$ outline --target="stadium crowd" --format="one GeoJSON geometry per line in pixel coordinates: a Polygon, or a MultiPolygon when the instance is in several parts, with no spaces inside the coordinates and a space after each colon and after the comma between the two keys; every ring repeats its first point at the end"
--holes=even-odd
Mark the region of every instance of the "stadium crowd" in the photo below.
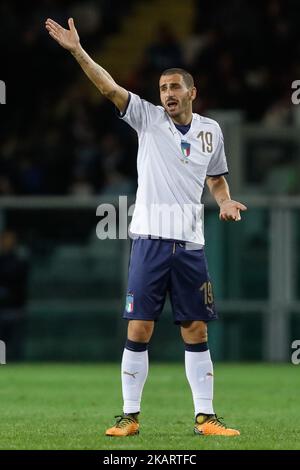
{"type": "MultiPolygon", "coordinates": [[[[79,19],[82,44],[91,55],[99,52],[106,35],[118,31],[123,19],[134,6],[135,1],[107,0],[81,2],[50,0],[21,2],[2,0],[0,6],[0,43],[7,46],[1,48],[1,79],[7,83],[7,107],[1,109],[0,144],[0,195],[21,194],[124,194],[134,192],[136,183],[135,157],[136,137],[116,116],[111,104],[103,100],[96,102],[90,98],[88,81],[81,80],[82,72],[70,57],[50,39],[44,28],[44,20],[51,16],[64,25],[69,15],[79,19]]],[[[191,34],[183,44],[179,42],[170,28],[163,24],[158,25],[157,36],[145,53],[143,61],[123,86],[158,104],[157,83],[160,71],[178,65],[186,68],[194,75],[199,94],[194,109],[202,115],[213,109],[241,109],[248,121],[259,121],[269,125],[285,124],[291,122],[291,82],[300,75],[298,20],[300,5],[296,0],[252,0],[220,2],[216,0],[195,0],[197,12],[191,34]]]]}

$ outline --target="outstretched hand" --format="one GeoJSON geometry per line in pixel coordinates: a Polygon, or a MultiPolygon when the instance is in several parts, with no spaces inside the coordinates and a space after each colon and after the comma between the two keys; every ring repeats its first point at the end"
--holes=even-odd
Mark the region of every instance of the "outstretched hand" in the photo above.
{"type": "Polygon", "coordinates": [[[45,25],[48,31],[50,36],[54,39],[63,47],[71,52],[74,52],[80,44],[80,39],[74,24],[74,20],[71,18],[67,21],[70,29],[66,29],[61,26],[52,19],[47,19],[45,25]]]}
{"type": "Polygon", "coordinates": [[[225,200],[220,206],[220,212],[219,216],[220,220],[228,221],[231,220],[236,221],[240,221],[241,219],[240,211],[246,211],[247,207],[239,202],[232,200],[225,200]]]}

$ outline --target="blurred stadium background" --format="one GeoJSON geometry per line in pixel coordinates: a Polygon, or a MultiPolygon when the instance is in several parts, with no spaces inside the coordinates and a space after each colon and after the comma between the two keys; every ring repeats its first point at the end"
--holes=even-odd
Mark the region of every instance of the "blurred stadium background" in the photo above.
{"type": "MultiPolygon", "coordinates": [[[[112,105],[101,98],[69,54],[54,43],[44,29],[44,21],[48,16],[65,25],[69,16],[74,16],[83,46],[121,85],[158,104],[158,78],[162,70],[174,66],[184,66],[194,75],[199,92],[194,111],[216,118],[223,128],[230,171],[229,179],[232,195],[248,206],[248,211],[240,224],[219,223],[216,205],[206,196],[206,232],[207,252],[220,320],[210,327],[210,344],[215,361],[290,361],[292,340],[300,338],[300,132],[300,107],[291,103],[292,81],[300,78],[299,2],[295,0],[252,0],[219,2],[215,0],[108,0],[66,1],[50,0],[21,2],[2,0],[0,6],[1,78],[7,85],[7,105],[0,108],[0,228],[1,234],[0,279],[0,338],[7,341],[7,361],[119,361],[125,336],[125,322],[120,318],[125,299],[129,240],[98,240],[95,231],[99,219],[96,215],[96,207],[103,202],[118,204],[118,195],[128,195],[133,203],[136,186],[136,137],[129,127],[117,119],[112,105]]],[[[168,303],[154,336],[151,351],[152,360],[176,361],[184,357],[177,327],[173,327],[168,303]]]]}

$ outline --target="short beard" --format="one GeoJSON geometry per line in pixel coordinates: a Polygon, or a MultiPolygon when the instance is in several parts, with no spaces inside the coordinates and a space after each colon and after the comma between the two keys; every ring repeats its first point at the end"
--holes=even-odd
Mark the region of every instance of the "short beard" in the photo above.
{"type": "Polygon", "coordinates": [[[164,107],[164,108],[168,115],[175,118],[181,114],[181,113],[180,111],[176,111],[176,114],[171,114],[167,107],[164,107]]]}

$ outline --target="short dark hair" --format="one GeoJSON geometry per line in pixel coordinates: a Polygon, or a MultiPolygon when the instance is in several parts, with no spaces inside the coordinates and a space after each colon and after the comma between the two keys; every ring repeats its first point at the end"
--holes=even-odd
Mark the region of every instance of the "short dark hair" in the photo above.
{"type": "Polygon", "coordinates": [[[162,72],[161,76],[163,76],[177,74],[181,75],[185,83],[188,88],[194,87],[194,80],[191,74],[185,70],[181,68],[169,68],[162,72]]]}

